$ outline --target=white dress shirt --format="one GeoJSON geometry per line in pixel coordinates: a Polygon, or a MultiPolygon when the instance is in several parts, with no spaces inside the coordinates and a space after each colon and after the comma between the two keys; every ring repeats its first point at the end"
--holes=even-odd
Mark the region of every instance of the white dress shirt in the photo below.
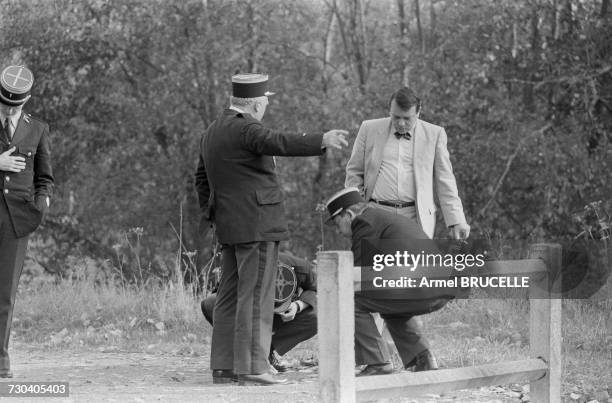
{"type": "Polygon", "coordinates": [[[399,139],[394,135],[395,131],[392,124],[390,128],[391,133],[388,137],[383,153],[379,174],[372,193],[372,198],[376,200],[387,201],[401,201],[406,202],[416,200],[416,194],[413,162],[414,146],[414,127],[410,132],[413,138],[409,140],[402,138],[399,139]]]}

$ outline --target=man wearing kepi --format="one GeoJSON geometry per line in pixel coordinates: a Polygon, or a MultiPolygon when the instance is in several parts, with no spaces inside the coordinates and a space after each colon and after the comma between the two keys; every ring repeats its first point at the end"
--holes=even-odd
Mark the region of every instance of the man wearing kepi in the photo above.
{"type": "Polygon", "coordinates": [[[30,91],[34,82],[32,72],[24,66],[8,66],[2,72],[0,78],[0,120],[2,124],[0,132],[0,314],[0,378],[12,377],[8,348],[14,302],[26,252],[29,234],[38,227],[49,207],[53,184],[49,145],[49,128],[47,124],[23,112],[22,108],[30,98],[30,91]]]}
{"type": "Polygon", "coordinates": [[[231,105],[211,124],[202,137],[200,159],[196,175],[196,187],[204,220],[214,221],[218,239],[222,246],[222,273],[214,313],[214,324],[211,351],[211,366],[214,382],[223,382],[228,379],[237,379],[240,384],[273,384],[285,382],[285,379],[277,379],[269,373],[268,358],[272,331],[274,300],[274,284],[277,267],[279,241],[288,239],[289,235],[283,207],[284,197],[276,176],[274,156],[313,156],[322,154],[327,147],[341,148],[348,144],[345,139],[346,131],[332,130],[325,133],[288,133],[266,128],[261,122],[268,104],[267,75],[257,74],[240,74],[232,76],[232,90],[231,105]]]}
{"type": "MultiPolygon", "coordinates": [[[[455,297],[454,291],[440,288],[423,289],[388,288],[376,290],[364,291],[355,294],[355,357],[357,365],[366,365],[359,375],[376,375],[393,373],[393,369],[387,349],[371,313],[379,313],[387,325],[405,368],[420,371],[436,369],[437,365],[426,340],[410,323],[413,316],[432,312],[443,307],[449,299],[455,297]]],[[[437,252],[437,247],[429,240],[416,222],[400,215],[369,206],[361,196],[358,188],[346,188],[331,196],[326,205],[330,215],[328,222],[334,224],[339,233],[351,239],[355,266],[372,266],[370,253],[363,247],[369,243],[387,253],[393,253],[397,251],[411,251],[417,253],[426,248],[430,252],[437,252]]]]}

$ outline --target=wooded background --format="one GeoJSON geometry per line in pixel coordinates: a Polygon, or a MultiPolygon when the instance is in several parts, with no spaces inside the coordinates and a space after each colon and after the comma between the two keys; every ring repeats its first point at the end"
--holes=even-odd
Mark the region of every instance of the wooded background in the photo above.
{"type": "MultiPolygon", "coordinates": [[[[351,147],[362,120],[388,116],[388,96],[401,85],[409,84],[423,99],[422,119],[446,127],[449,151],[473,235],[535,240],[574,235],[580,231],[571,217],[591,201],[611,198],[612,133],[612,30],[610,0],[319,0],[292,2],[277,0],[63,0],[1,1],[0,6],[2,64],[23,63],[33,70],[36,81],[26,111],[50,123],[56,193],[48,220],[34,237],[31,257],[51,272],[63,272],[71,260],[87,258],[110,270],[120,267],[128,278],[143,273],[164,278],[179,259],[184,268],[193,266],[193,253],[176,256],[180,236],[186,252],[201,251],[200,265],[210,253],[211,240],[198,237],[198,208],[193,182],[201,134],[228,103],[231,75],[238,72],[268,72],[275,92],[263,122],[268,126],[293,131],[319,131],[335,128],[349,129],[351,147]]],[[[286,206],[293,238],[289,246],[300,255],[311,257],[322,242],[318,204],[342,186],[350,148],[320,157],[278,159],[278,169],[287,197],[286,206]]],[[[325,229],[325,248],[340,244],[336,235],[325,229]]]]}

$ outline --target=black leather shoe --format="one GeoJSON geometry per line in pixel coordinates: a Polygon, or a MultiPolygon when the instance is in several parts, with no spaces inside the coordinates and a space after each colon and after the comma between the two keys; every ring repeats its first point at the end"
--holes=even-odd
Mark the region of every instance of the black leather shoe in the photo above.
{"type": "Polygon", "coordinates": [[[9,370],[11,369],[2,369],[4,370],[0,370],[0,378],[13,378],[13,373],[9,370]]]}
{"type": "Polygon", "coordinates": [[[268,373],[263,374],[240,374],[237,376],[238,384],[243,386],[252,385],[262,386],[269,385],[276,385],[288,383],[286,378],[276,378],[272,375],[268,373]]]}
{"type": "Polygon", "coordinates": [[[372,364],[368,365],[359,372],[356,376],[365,376],[380,375],[384,375],[393,373],[393,367],[391,363],[385,363],[383,364],[372,364]]]}
{"type": "Polygon", "coordinates": [[[424,350],[415,357],[410,363],[405,366],[406,369],[409,369],[410,367],[414,367],[412,371],[417,372],[432,370],[437,370],[439,367],[435,358],[432,353],[428,350],[424,350]]]}
{"type": "Polygon", "coordinates": [[[213,384],[224,384],[236,382],[237,380],[236,374],[231,370],[213,370],[212,373],[213,380],[213,384]]]}
{"type": "Polygon", "coordinates": [[[276,351],[272,349],[270,352],[268,359],[270,364],[271,365],[279,372],[285,372],[287,371],[289,367],[288,363],[281,358],[276,351]]]}

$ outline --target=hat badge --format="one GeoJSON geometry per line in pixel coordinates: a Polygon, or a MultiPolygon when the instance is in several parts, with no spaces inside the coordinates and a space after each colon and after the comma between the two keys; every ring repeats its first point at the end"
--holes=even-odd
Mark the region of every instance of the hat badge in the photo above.
{"type": "Polygon", "coordinates": [[[6,81],[9,86],[16,88],[22,88],[26,87],[32,83],[32,75],[29,70],[22,66],[11,66],[4,70],[4,76],[6,81]],[[11,83],[8,78],[12,79],[11,83]]]}

